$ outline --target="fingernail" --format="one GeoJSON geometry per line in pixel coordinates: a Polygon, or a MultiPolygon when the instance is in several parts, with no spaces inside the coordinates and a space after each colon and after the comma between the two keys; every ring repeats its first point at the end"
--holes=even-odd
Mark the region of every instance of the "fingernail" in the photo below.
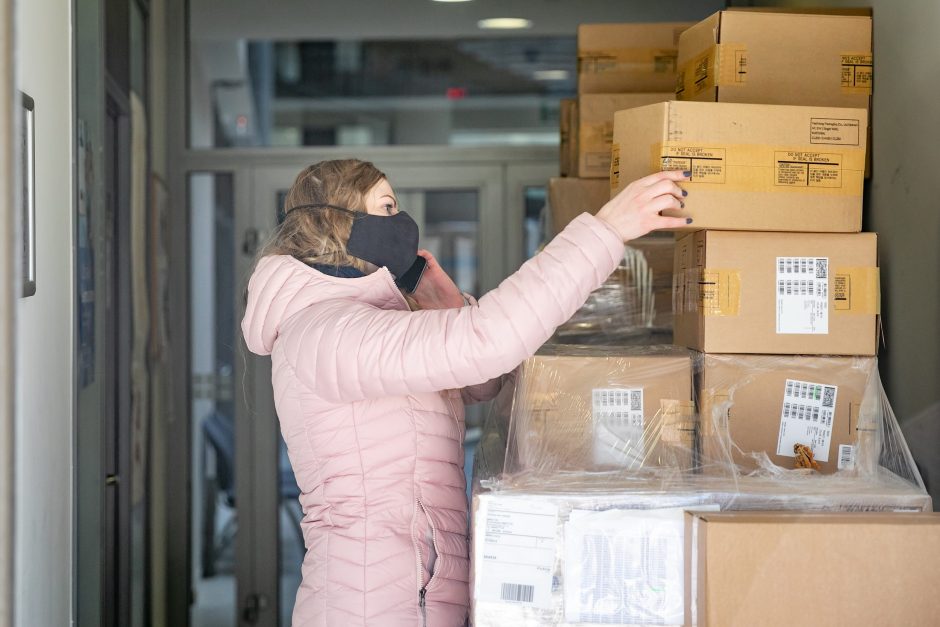
{"type": "Polygon", "coordinates": [[[689,194],[688,193],[686,190],[682,190],[682,196],[685,197],[689,194]]]}
{"type": "Polygon", "coordinates": [[[683,176],[687,178],[691,178],[692,174],[692,172],[690,171],[684,171],[683,174],[683,176]]]}
{"type": "Polygon", "coordinates": [[[686,224],[690,224],[694,221],[693,220],[692,218],[686,218],[686,224]]]}
{"type": "Polygon", "coordinates": [[[680,202],[680,208],[684,208],[684,202],[680,202]]]}

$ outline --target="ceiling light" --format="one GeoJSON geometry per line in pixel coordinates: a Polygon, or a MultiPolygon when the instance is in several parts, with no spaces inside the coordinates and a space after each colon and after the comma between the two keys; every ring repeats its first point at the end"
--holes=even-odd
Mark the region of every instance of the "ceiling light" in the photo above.
{"type": "Polygon", "coordinates": [[[533,78],[536,80],[552,81],[557,80],[565,80],[569,78],[569,73],[567,70],[557,69],[553,69],[549,70],[538,70],[533,72],[533,78]]]}
{"type": "Polygon", "coordinates": [[[527,29],[532,27],[532,21],[524,18],[501,17],[499,18],[491,18],[479,20],[477,24],[480,29],[497,29],[501,30],[522,29],[527,29]]]}
{"type": "Polygon", "coordinates": [[[469,0],[432,0],[436,2],[449,3],[455,3],[471,1],[469,0]]]}

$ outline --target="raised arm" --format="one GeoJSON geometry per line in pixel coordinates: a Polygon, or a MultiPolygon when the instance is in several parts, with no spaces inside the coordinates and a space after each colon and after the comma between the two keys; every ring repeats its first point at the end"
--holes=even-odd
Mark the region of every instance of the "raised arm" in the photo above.
{"type": "Polygon", "coordinates": [[[471,308],[411,311],[385,310],[360,303],[337,300],[316,305],[294,318],[281,332],[284,353],[300,380],[327,401],[342,402],[460,388],[481,384],[510,371],[539,348],[560,324],[568,320],[614,269],[622,257],[624,242],[656,228],[675,226],[684,219],[660,217],[658,211],[680,205],[682,193],[674,181],[682,179],[681,173],[660,173],[634,183],[602,209],[597,218],[583,213],[540,252],[471,308]]]}

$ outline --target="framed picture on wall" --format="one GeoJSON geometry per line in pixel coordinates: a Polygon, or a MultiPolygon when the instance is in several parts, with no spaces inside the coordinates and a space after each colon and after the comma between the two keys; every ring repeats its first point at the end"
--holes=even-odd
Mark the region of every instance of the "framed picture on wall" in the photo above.
{"type": "Polygon", "coordinates": [[[34,100],[26,94],[21,92],[21,108],[20,131],[21,135],[22,219],[22,261],[23,297],[33,296],[36,292],[36,253],[35,186],[35,109],[34,100]]]}

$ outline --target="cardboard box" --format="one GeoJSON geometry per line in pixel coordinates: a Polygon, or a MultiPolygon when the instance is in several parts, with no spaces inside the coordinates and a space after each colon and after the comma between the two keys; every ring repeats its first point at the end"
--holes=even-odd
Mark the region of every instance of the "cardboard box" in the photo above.
{"type": "Polygon", "coordinates": [[[650,92],[663,92],[675,90],[677,47],[680,33],[694,23],[688,22],[675,23],[647,23],[581,24],[578,28],[578,94],[599,93],[650,92]]]}
{"type": "Polygon", "coordinates": [[[709,449],[730,451],[735,463],[746,472],[759,468],[758,456],[765,454],[773,464],[790,469],[795,468],[794,443],[810,446],[821,473],[829,474],[841,469],[855,469],[858,454],[871,450],[863,444],[871,429],[858,423],[862,400],[876,365],[875,358],[795,356],[736,355],[703,354],[696,378],[696,394],[701,414],[701,433],[707,458],[709,449]]]}
{"type": "Polygon", "coordinates": [[[563,177],[571,176],[574,168],[573,164],[574,160],[573,156],[574,146],[572,142],[572,129],[576,115],[577,99],[562,99],[560,102],[559,119],[560,125],[560,145],[559,149],[560,175],[563,177]]]}
{"type": "Polygon", "coordinates": [[[866,116],[864,109],[851,109],[671,101],[615,113],[611,176],[611,196],[634,180],[660,170],[692,170],[692,181],[682,184],[688,192],[684,210],[669,210],[663,214],[693,218],[693,224],[684,230],[707,229],[770,231],[857,232],[861,229],[866,116]]]}
{"type": "Polygon", "coordinates": [[[523,364],[517,380],[508,440],[507,472],[531,471],[547,474],[568,470],[633,469],[648,466],[691,467],[695,430],[692,401],[692,363],[690,352],[674,347],[644,347],[636,349],[607,347],[555,347],[541,351],[523,364]]]}
{"type": "Polygon", "coordinates": [[[557,177],[549,179],[548,194],[549,215],[550,219],[547,231],[550,239],[558,234],[575,218],[585,212],[595,215],[609,200],[609,187],[606,181],[601,179],[585,179],[570,177],[557,177]]]}
{"type": "MultiPolygon", "coordinates": [[[[523,485],[502,486],[498,491],[475,490],[471,510],[471,624],[475,627],[535,626],[610,625],[678,625],[686,617],[687,521],[682,509],[760,510],[881,511],[929,511],[931,499],[922,490],[891,484],[846,485],[844,490],[819,491],[820,481],[805,482],[799,491],[777,488],[773,493],[748,476],[700,487],[692,480],[674,484],[665,492],[661,477],[647,483],[634,477],[628,480],[608,474],[542,479],[523,485]]],[[[798,580],[804,571],[813,581],[821,574],[842,579],[828,570],[829,560],[861,558],[867,553],[857,546],[851,551],[831,553],[812,542],[813,551],[791,547],[793,560],[800,559],[801,568],[776,569],[773,561],[764,562],[764,568],[798,580]]],[[[791,612],[774,614],[770,620],[795,622],[792,607],[799,607],[800,616],[813,615],[816,606],[791,600],[791,612]]],[[[775,553],[773,542],[766,547],[750,547],[752,557],[775,553]]],[[[737,599],[751,587],[743,583],[737,594],[725,589],[723,599],[737,599]]],[[[880,552],[869,557],[888,561],[887,570],[893,570],[891,554],[880,552]]],[[[919,586],[929,585],[932,579],[921,571],[919,586]]],[[[852,622],[820,621],[822,625],[856,625],[852,622]]],[[[882,625],[933,623],[886,621],[882,625]]],[[[763,619],[741,624],[764,625],[763,619]]],[[[883,582],[873,577],[872,586],[883,582]]],[[[824,593],[827,587],[815,581],[824,593]]],[[[736,569],[725,564],[725,572],[736,569]]],[[[930,591],[919,591],[926,599],[930,591]]],[[[891,513],[892,521],[902,515],[891,513]]]]}
{"type": "Polygon", "coordinates": [[[872,19],[870,15],[844,15],[767,11],[758,9],[747,11],[720,11],[683,32],[678,43],[678,74],[675,97],[680,100],[859,108],[868,108],[872,89],[872,19]]]}
{"type": "Polygon", "coordinates": [[[676,242],[674,289],[675,315],[674,335],[676,343],[707,353],[784,354],[809,355],[875,355],[877,347],[877,319],[880,309],[880,289],[876,234],[794,233],[755,233],[724,231],[700,231],[684,237],[676,242]]]}
{"type": "Polygon", "coordinates": [[[871,9],[780,10],[756,8],[749,10],[729,10],[718,12],[684,32],[679,42],[676,100],[864,108],[868,111],[868,124],[865,134],[867,147],[865,176],[871,176],[871,98],[873,81],[871,9]]]}
{"type": "Polygon", "coordinates": [[[598,178],[609,179],[614,115],[618,111],[671,100],[675,97],[670,91],[661,93],[619,94],[587,94],[579,97],[576,109],[577,129],[573,139],[576,156],[575,175],[584,178],[598,178]]]}
{"type": "Polygon", "coordinates": [[[940,611],[940,598],[934,587],[937,557],[940,553],[940,514],[861,513],[720,513],[687,514],[686,549],[686,624],[700,627],[773,626],[790,627],[801,620],[818,625],[878,626],[936,624],[940,611]]]}

